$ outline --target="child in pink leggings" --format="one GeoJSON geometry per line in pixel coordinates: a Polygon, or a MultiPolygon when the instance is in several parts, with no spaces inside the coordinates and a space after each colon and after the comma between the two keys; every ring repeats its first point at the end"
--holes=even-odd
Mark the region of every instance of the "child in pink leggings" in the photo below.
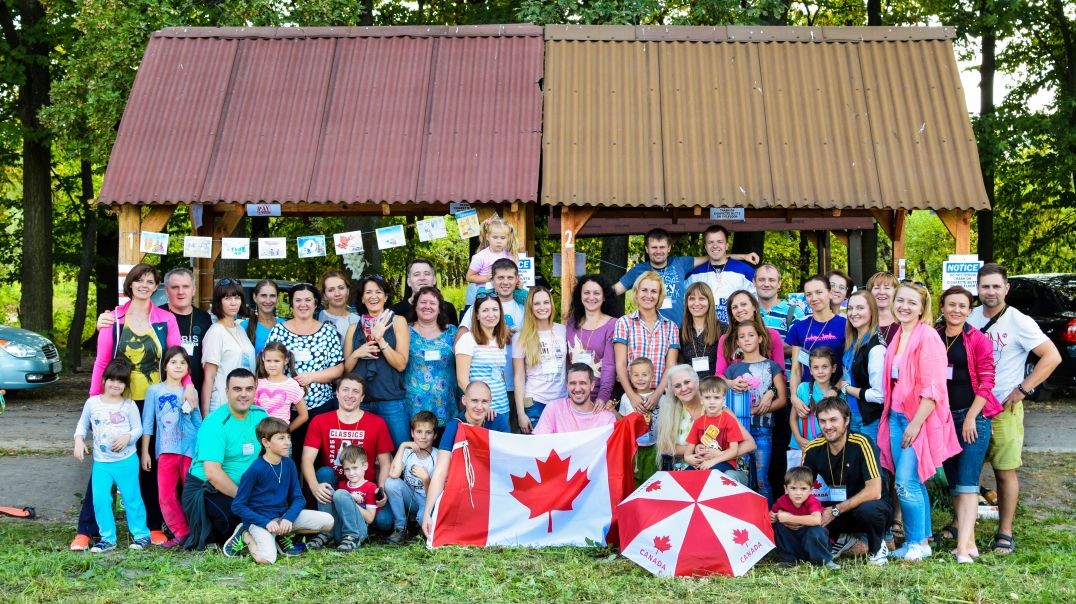
{"type": "Polygon", "coordinates": [[[157,474],[160,506],[163,518],[173,537],[161,546],[168,548],[183,545],[189,533],[189,528],[176,491],[184,481],[191,464],[195,448],[197,431],[202,421],[200,410],[183,400],[183,386],[182,381],[189,371],[189,358],[182,346],[172,346],[167,349],[162,357],[160,374],[165,378],[163,382],[150,386],[146,394],[143,417],[143,435],[141,443],[141,457],[143,470],[149,471],[153,462],[149,449],[151,436],[156,434],[156,458],[159,465],[157,474]]]}

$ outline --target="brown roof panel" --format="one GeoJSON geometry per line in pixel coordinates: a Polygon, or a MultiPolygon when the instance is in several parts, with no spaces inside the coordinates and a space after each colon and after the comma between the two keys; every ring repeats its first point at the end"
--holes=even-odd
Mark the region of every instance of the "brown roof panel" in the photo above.
{"type": "Polygon", "coordinates": [[[425,159],[419,179],[416,201],[459,200],[495,202],[505,200],[536,201],[541,145],[542,94],[539,85],[542,75],[543,41],[538,37],[517,37],[508,39],[486,38],[448,38],[439,40],[434,65],[435,79],[422,155],[425,159]]]}
{"type": "Polygon", "coordinates": [[[477,200],[492,201],[532,201],[537,197],[541,128],[542,28],[528,25],[485,25],[460,27],[418,26],[395,28],[171,28],[153,34],[124,115],[99,201],[103,203],[248,202],[389,202],[477,200]]]}
{"type": "Polygon", "coordinates": [[[753,208],[982,209],[989,207],[978,166],[978,156],[952,50],[953,28],[640,28],[585,26],[547,26],[546,101],[544,120],[542,200],[555,205],[692,206],[730,205],[753,208]]]}
{"type": "Polygon", "coordinates": [[[581,205],[662,206],[665,202],[662,183],[660,104],[656,42],[601,42],[547,42],[546,51],[542,201],[559,205],[581,205]]]}
{"type": "Polygon", "coordinates": [[[215,141],[219,135],[220,117],[228,92],[226,85],[238,44],[235,40],[187,40],[168,42],[151,39],[134,82],[107,168],[100,195],[102,201],[125,203],[168,203],[199,199],[215,141]],[[168,119],[161,119],[161,110],[170,114],[168,119]],[[159,111],[143,111],[147,107],[158,107],[159,111]]]}
{"type": "Polygon", "coordinates": [[[322,129],[321,142],[307,200],[314,202],[404,202],[415,199],[422,155],[423,130],[429,94],[433,39],[379,38],[336,39],[337,53],[330,95],[330,102],[322,129]]]}

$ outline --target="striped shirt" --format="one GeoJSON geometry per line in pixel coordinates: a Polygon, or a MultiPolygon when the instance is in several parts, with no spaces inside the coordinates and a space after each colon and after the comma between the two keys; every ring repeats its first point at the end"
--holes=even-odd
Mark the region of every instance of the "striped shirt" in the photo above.
{"type": "Polygon", "coordinates": [[[475,341],[472,333],[468,331],[461,336],[455,346],[455,354],[472,356],[468,377],[468,382],[479,381],[484,383],[491,389],[493,410],[500,414],[509,413],[509,404],[505,379],[505,359],[506,349],[497,346],[495,342],[479,345],[475,341]]]}
{"type": "MultiPolygon", "coordinates": [[[[831,455],[826,438],[820,437],[810,441],[804,450],[803,463],[830,486],[839,485],[847,486],[847,498],[852,498],[865,488],[867,482],[881,476],[878,460],[878,449],[870,438],[860,433],[849,431],[844,449],[836,455],[831,455]]],[[[883,483],[883,498],[886,491],[883,483]]]]}
{"type": "Polygon", "coordinates": [[[613,343],[626,345],[628,353],[626,358],[628,365],[637,358],[644,357],[651,360],[655,368],[651,388],[656,388],[665,369],[666,357],[669,349],[680,349],[678,329],[676,324],[660,315],[653,328],[649,328],[640,317],[639,311],[618,318],[614,328],[613,343]]]}

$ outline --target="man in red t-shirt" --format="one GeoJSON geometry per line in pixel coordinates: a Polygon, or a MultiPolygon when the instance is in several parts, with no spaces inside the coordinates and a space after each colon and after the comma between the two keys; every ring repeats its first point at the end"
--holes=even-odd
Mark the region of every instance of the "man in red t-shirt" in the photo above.
{"type": "MultiPolygon", "coordinates": [[[[318,510],[338,515],[333,510],[333,493],[341,480],[346,480],[339,459],[342,449],[348,445],[363,447],[369,459],[376,460],[377,472],[373,463],[368,464],[365,479],[376,483],[378,488],[377,513],[372,526],[374,530],[385,531],[392,529],[392,517],[383,488],[388,475],[394,448],[386,423],[383,419],[360,408],[365,392],[365,381],[356,374],[348,374],[341,378],[337,387],[338,411],[317,415],[310,422],[304,443],[301,468],[304,480],[316,501],[318,510]],[[315,470],[315,461],[320,466],[315,470]]],[[[327,546],[332,539],[324,534],[307,543],[315,549],[327,546]]],[[[340,542],[343,536],[335,534],[335,541],[340,542]]]]}

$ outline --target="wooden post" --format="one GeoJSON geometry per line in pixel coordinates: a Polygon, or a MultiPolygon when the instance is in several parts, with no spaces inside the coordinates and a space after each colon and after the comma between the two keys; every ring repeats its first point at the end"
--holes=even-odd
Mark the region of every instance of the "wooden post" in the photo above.
{"type": "Polygon", "coordinates": [[[894,275],[899,275],[899,260],[905,257],[905,228],[906,210],[870,210],[879,225],[891,240],[893,247],[893,253],[891,271],[894,275]]]}
{"type": "Polygon", "coordinates": [[[202,227],[196,231],[203,236],[208,236],[215,238],[211,246],[212,252],[211,258],[199,258],[195,259],[196,305],[204,310],[208,310],[211,305],[214,280],[214,260],[220,255],[221,243],[213,236],[215,223],[217,216],[212,205],[203,205],[202,227]]]}
{"type": "Polygon", "coordinates": [[[534,205],[516,201],[503,206],[503,217],[505,221],[512,225],[515,231],[520,250],[526,253],[529,257],[534,257],[535,244],[534,239],[534,205]]]}
{"type": "Polygon", "coordinates": [[[578,232],[589,220],[595,214],[596,208],[590,207],[582,207],[564,206],[561,210],[561,311],[562,321],[567,321],[567,314],[570,306],[572,290],[575,283],[575,243],[578,232]]]}
{"type": "Polygon", "coordinates": [[[970,239],[972,210],[939,210],[935,212],[946,228],[954,238],[955,242],[955,254],[970,254],[970,239]]]}
{"type": "Polygon", "coordinates": [[[864,273],[863,250],[863,240],[862,231],[858,230],[846,231],[847,239],[846,243],[847,249],[849,275],[855,284],[865,284],[866,278],[864,273]]]}
{"type": "Polygon", "coordinates": [[[143,257],[140,251],[141,207],[136,204],[122,204],[117,207],[119,232],[118,234],[119,246],[117,258],[120,265],[133,265],[139,263],[143,257]]]}

